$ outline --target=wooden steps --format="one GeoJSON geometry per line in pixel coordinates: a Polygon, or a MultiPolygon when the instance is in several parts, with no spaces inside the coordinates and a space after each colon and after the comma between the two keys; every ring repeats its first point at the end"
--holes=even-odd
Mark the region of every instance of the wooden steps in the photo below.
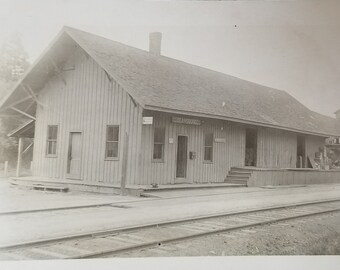
{"type": "Polygon", "coordinates": [[[56,185],[45,183],[33,183],[35,182],[29,183],[25,182],[13,181],[13,179],[10,183],[17,186],[22,187],[28,188],[36,190],[49,191],[66,192],[68,191],[68,187],[61,185],[56,185]]]}
{"type": "Polygon", "coordinates": [[[245,187],[248,183],[249,178],[250,178],[252,173],[252,169],[251,168],[233,167],[232,167],[225,179],[225,182],[228,183],[238,184],[245,185],[245,187]]]}

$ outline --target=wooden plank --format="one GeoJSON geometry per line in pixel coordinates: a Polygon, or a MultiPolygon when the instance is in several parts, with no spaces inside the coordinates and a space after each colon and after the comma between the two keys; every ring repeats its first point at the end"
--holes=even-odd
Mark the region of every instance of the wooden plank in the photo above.
{"type": "Polygon", "coordinates": [[[23,150],[22,154],[26,153],[33,145],[33,142],[29,144],[25,149],[26,150],[23,150]]]}
{"type": "Polygon", "coordinates": [[[17,112],[18,112],[23,115],[34,120],[36,120],[36,117],[33,116],[27,113],[20,110],[15,107],[11,107],[9,108],[17,112]]]}
{"type": "Polygon", "coordinates": [[[38,99],[36,95],[32,89],[29,85],[22,85],[24,84],[21,85],[24,90],[30,95],[37,104],[43,107],[45,106],[38,100],[38,99]]]}
{"type": "Polygon", "coordinates": [[[8,161],[5,161],[4,164],[4,177],[7,177],[8,173],[8,161]]]}
{"type": "Polygon", "coordinates": [[[64,83],[65,87],[67,84],[66,79],[64,77],[62,73],[61,67],[60,69],[52,57],[49,57],[50,61],[52,64],[55,70],[55,71],[60,77],[64,83]]]}
{"type": "Polygon", "coordinates": [[[318,166],[317,165],[314,159],[313,159],[308,155],[307,157],[309,161],[312,166],[313,169],[317,169],[318,166]]]}
{"type": "Polygon", "coordinates": [[[16,173],[16,177],[19,177],[20,176],[20,172],[22,159],[23,141],[23,138],[21,137],[19,137],[18,146],[18,151],[17,164],[16,173]]]}
{"type": "Polygon", "coordinates": [[[122,165],[121,182],[120,184],[121,192],[122,195],[126,195],[126,181],[127,171],[128,155],[129,137],[127,132],[125,132],[125,134],[123,142],[124,146],[123,151],[122,165]]]}
{"type": "Polygon", "coordinates": [[[32,98],[31,96],[27,96],[27,97],[17,100],[19,101],[14,102],[7,106],[0,109],[0,111],[4,111],[12,107],[28,100],[32,98]]]}

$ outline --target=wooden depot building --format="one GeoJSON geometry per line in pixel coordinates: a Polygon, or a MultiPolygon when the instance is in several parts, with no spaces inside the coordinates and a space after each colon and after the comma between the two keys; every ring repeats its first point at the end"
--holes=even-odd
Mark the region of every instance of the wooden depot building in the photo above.
{"type": "Polygon", "coordinates": [[[120,185],[123,180],[127,186],[140,185],[190,183],[214,183],[242,181],[249,185],[286,184],[310,181],[304,176],[309,174],[319,181],[340,181],[338,173],[307,169],[315,155],[325,144],[325,137],[340,137],[340,120],[325,116],[311,111],[287,93],[204,68],[166,57],[161,55],[161,33],[150,33],[150,50],[146,51],[135,48],[92,34],[65,26],[52,43],[0,104],[0,113],[25,115],[29,120],[26,124],[12,132],[11,136],[21,137],[34,134],[34,146],[32,172],[34,177],[90,187],[107,187],[120,185]],[[249,178],[253,172],[267,174],[249,178]]]}

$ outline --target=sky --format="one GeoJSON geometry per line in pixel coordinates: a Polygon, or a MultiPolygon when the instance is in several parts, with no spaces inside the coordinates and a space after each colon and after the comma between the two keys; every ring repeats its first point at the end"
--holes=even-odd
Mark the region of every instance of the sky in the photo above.
{"type": "Polygon", "coordinates": [[[335,0],[303,1],[266,1],[262,0],[234,1],[127,1],[102,0],[0,0],[0,44],[11,35],[19,35],[28,54],[30,62],[34,61],[58,33],[64,24],[100,35],[148,51],[148,33],[155,31],[163,32],[162,54],[166,56],[228,74],[260,84],[286,91],[312,110],[331,116],[340,108],[340,1],[335,0]]]}

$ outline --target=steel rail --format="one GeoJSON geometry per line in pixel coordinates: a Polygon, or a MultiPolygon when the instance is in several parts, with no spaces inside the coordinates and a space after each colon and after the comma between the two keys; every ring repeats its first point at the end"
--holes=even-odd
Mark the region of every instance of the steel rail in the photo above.
{"type": "Polygon", "coordinates": [[[324,204],[336,202],[340,202],[340,198],[336,198],[327,200],[315,201],[299,203],[289,204],[264,208],[252,209],[244,211],[240,211],[217,213],[209,215],[205,215],[194,217],[175,220],[161,222],[157,222],[127,227],[124,227],[111,229],[95,231],[85,233],[69,235],[59,237],[49,238],[34,241],[30,241],[0,246],[0,252],[8,251],[16,249],[20,249],[39,246],[56,243],[60,243],[64,241],[74,240],[81,239],[90,239],[96,237],[102,237],[125,232],[129,232],[156,227],[161,227],[178,224],[198,221],[201,220],[217,218],[222,217],[231,217],[236,215],[240,215],[254,213],[259,213],[273,210],[277,210],[289,208],[306,206],[318,204],[324,204]]]}
{"type": "Polygon", "coordinates": [[[225,228],[212,230],[205,232],[200,232],[189,235],[176,237],[165,239],[161,241],[152,241],[123,248],[114,249],[108,249],[103,251],[93,252],[84,255],[74,256],[65,259],[83,259],[96,258],[125,252],[137,250],[150,247],[160,246],[161,244],[165,244],[182,241],[188,240],[210,235],[234,231],[253,227],[266,225],[275,223],[285,221],[307,217],[336,212],[340,212],[340,208],[335,209],[327,210],[312,213],[304,214],[300,214],[295,216],[280,218],[264,221],[256,222],[248,224],[225,228]]]}

